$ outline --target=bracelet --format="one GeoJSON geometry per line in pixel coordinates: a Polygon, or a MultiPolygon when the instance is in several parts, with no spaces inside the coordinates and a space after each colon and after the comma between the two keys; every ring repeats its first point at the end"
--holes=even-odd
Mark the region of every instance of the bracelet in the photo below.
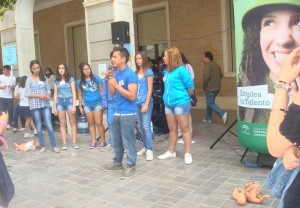
{"type": "Polygon", "coordinates": [[[288,111],[286,109],[280,108],[272,108],[271,111],[281,111],[286,113],[288,111]]]}
{"type": "Polygon", "coordinates": [[[285,81],[280,80],[276,82],[274,86],[275,89],[279,88],[282,89],[287,90],[285,91],[290,92],[292,88],[291,85],[286,83],[285,81]]]}

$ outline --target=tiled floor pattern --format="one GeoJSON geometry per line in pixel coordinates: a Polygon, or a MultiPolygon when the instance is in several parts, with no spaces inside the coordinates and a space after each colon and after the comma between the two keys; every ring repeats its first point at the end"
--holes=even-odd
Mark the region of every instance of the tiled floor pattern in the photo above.
{"type": "MultiPolygon", "coordinates": [[[[195,142],[192,146],[193,163],[185,166],[183,158],[184,153],[183,144],[177,144],[177,158],[161,161],[156,156],[166,151],[168,146],[167,135],[157,136],[154,141],[154,149],[155,159],[147,162],[144,157],[139,155],[137,165],[137,174],[127,180],[120,180],[121,172],[104,172],[103,167],[112,161],[113,151],[102,152],[98,149],[88,149],[89,135],[78,135],[79,150],[75,150],[70,144],[67,150],[57,154],[51,151],[47,134],[45,137],[47,150],[45,154],[40,154],[38,150],[24,153],[16,152],[12,145],[13,141],[18,143],[26,141],[22,137],[22,133],[7,132],[6,137],[11,145],[9,150],[3,153],[17,192],[9,207],[14,208],[73,208],[132,207],[137,208],[141,207],[156,208],[172,207],[177,208],[192,208],[196,207],[203,208],[219,207],[230,208],[238,207],[231,196],[233,189],[244,184],[249,181],[255,181],[262,185],[269,170],[268,168],[257,168],[246,166],[239,161],[244,150],[239,144],[236,138],[229,133],[212,149],[208,148],[225,129],[219,118],[214,118],[212,124],[202,123],[203,111],[199,110],[193,110],[193,141],[195,142]]],[[[278,201],[272,198],[260,205],[248,204],[244,207],[276,207],[278,201]]],[[[249,153],[245,160],[255,161],[255,153],[249,153]]],[[[229,112],[229,125],[235,118],[235,112],[229,112]]],[[[61,145],[60,133],[56,132],[57,143],[61,145]]],[[[267,193],[263,187],[263,193],[267,193]]],[[[142,144],[138,143],[139,149],[142,144]]],[[[125,154],[124,165],[126,160],[125,154]]]]}

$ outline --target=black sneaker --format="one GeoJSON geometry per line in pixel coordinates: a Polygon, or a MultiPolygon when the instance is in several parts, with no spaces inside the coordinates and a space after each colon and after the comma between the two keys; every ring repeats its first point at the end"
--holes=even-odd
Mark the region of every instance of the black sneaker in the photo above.
{"type": "Polygon", "coordinates": [[[128,178],[129,178],[137,173],[136,172],[136,171],[134,166],[130,167],[131,166],[127,166],[123,171],[122,176],[119,178],[124,180],[128,178]]]}
{"type": "Polygon", "coordinates": [[[123,167],[121,163],[119,164],[118,164],[113,163],[103,168],[105,171],[116,171],[117,170],[118,171],[123,170],[123,167]]]}

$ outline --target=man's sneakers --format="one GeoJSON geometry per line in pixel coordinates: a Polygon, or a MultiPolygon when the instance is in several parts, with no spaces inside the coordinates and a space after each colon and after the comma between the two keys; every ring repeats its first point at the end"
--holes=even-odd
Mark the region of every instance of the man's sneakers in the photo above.
{"type": "Polygon", "coordinates": [[[223,123],[225,125],[226,125],[228,114],[226,111],[222,117],[223,123]]]}
{"type": "Polygon", "coordinates": [[[202,121],[205,123],[212,123],[212,120],[207,120],[205,117],[202,121]]]}
{"type": "MultiPolygon", "coordinates": [[[[224,126],[225,125],[226,125],[227,120],[228,116],[228,114],[226,111],[221,118],[222,118],[224,126]]],[[[202,121],[205,123],[212,123],[212,120],[211,120],[204,118],[202,121]]]]}
{"type": "Polygon", "coordinates": [[[114,163],[110,164],[108,166],[104,167],[104,170],[107,171],[119,171],[123,170],[123,167],[121,163],[120,164],[114,163]]]}
{"type": "Polygon", "coordinates": [[[128,166],[123,170],[122,176],[119,178],[123,180],[127,179],[136,174],[136,171],[134,166],[130,166],[126,165],[128,166]]]}

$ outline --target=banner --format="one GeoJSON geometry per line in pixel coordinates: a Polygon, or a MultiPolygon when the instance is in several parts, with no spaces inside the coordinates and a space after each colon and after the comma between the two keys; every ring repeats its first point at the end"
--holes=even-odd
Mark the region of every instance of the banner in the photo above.
{"type": "MultiPolygon", "coordinates": [[[[274,84],[278,79],[281,64],[287,55],[295,48],[300,45],[300,27],[299,23],[300,9],[300,0],[234,0],[234,9],[236,49],[237,87],[238,111],[238,137],[241,144],[253,151],[261,153],[268,154],[266,142],[266,133],[267,125],[274,96],[274,84]]],[[[297,92],[292,90],[289,94],[290,103],[297,92]]],[[[300,83],[295,82],[293,84],[297,90],[300,83]]]]}

